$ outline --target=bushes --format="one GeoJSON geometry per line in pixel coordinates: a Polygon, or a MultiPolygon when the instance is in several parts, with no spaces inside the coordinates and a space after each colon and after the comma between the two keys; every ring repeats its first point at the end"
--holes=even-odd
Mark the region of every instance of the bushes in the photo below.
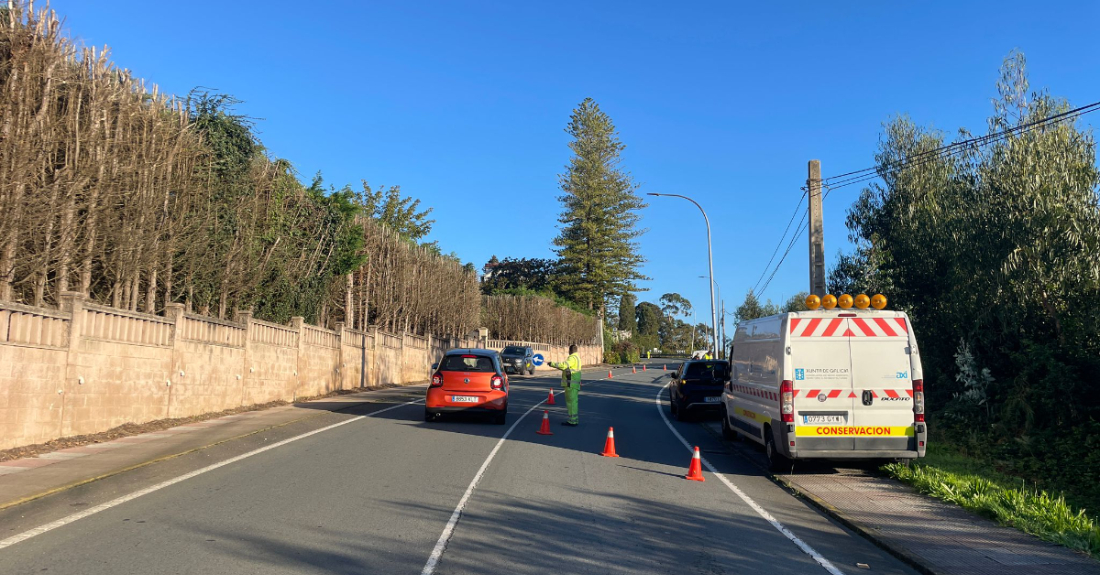
{"type": "Polygon", "coordinates": [[[629,341],[623,341],[615,344],[604,351],[604,362],[610,364],[632,364],[640,361],[640,351],[634,343],[629,341]]]}

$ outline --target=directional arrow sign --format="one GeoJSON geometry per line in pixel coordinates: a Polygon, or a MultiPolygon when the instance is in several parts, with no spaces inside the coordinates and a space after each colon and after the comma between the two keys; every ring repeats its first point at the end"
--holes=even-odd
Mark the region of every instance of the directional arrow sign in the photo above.
{"type": "Polygon", "coordinates": [[[544,361],[543,355],[539,354],[535,354],[532,358],[532,362],[535,366],[539,366],[543,365],[544,361]]]}

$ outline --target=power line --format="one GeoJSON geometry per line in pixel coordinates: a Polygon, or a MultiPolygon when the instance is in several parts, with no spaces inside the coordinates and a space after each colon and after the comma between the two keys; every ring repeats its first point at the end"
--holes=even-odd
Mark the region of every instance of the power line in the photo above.
{"type": "MultiPolygon", "coordinates": [[[[888,173],[895,172],[907,167],[918,167],[942,159],[957,155],[971,149],[980,148],[1005,140],[1014,135],[1025,133],[1050,125],[1076,119],[1086,114],[1100,110],[1100,102],[1095,102],[1074,109],[1013,127],[999,132],[966,139],[915,154],[893,162],[848,172],[822,179],[821,183],[825,190],[822,199],[826,198],[832,190],[862,183],[876,179],[888,173]]],[[[768,269],[783,243],[794,219],[793,215],[754,288],[754,293],[761,296],[767,289],[797,241],[809,226],[804,224],[808,215],[804,213],[795,233],[783,254],[768,276],[768,269]],[[766,274],[768,278],[757,292],[756,288],[766,274]]],[[[796,207],[795,216],[801,205],[809,190],[805,189],[796,207]]]]}
{"type": "Polygon", "coordinates": [[[754,286],[752,291],[755,293],[760,284],[774,260],[776,255],[781,247],[794,220],[802,206],[802,202],[806,197],[808,193],[808,189],[803,187],[803,193],[799,200],[793,213],[771,257],[765,266],[760,277],[754,286]]]}
{"type": "Polygon", "coordinates": [[[922,152],[882,166],[874,166],[841,174],[823,179],[823,183],[828,184],[835,188],[863,181],[866,176],[876,177],[880,171],[895,171],[927,157],[938,158],[957,154],[974,147],[982,147],[1005,139],[1017,133],[1025,133],[1048,124],[1055,124],[1078,118],[1082,115],[1100,110],[1100,102],[1095,102],[1074,109],[1020,125],[998,132],[955,142],[922,152]]]}

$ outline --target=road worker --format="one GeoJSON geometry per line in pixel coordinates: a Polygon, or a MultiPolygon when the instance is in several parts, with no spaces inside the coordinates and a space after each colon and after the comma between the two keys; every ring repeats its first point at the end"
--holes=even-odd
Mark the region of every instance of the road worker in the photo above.
{"type": "Polygon", "coordinates": [[[563,371],[562,381],[568,414],[568,419],[562,422],[562,425],[575,426],[579,424],[578,402],[581,383],[581,363],[578,353],[578,347],[574,344],[569,347],[570,355],[566,361],[558,363],[548,362],[549,366],[563,371]]]}

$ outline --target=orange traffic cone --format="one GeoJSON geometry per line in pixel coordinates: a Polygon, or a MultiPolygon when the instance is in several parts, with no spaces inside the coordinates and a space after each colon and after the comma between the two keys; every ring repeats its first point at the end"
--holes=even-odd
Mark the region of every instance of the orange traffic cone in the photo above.
{"type": "Polygon", "coordinates": [[[685,477],[686,479],[701,482],[705,481],[701,471],[701,460],[699,448],[696,446],[694,449],[694,453],[689,468],[688,473],[685,477]]]}
{"type": "Polygon", "coordinates": [[[544,410],[544,416],[542,420],[541,427],[536,433],[542,435],[553,435],[551,431],[550,432],[549,421],[548,410],[544,410]]]}
{"type": "Polygon", "coordinates": [[[633,366],[632,364],[632,373],[636,374],[637,373],[636,366],[633,366]]]}
{"type": "Polygon", "coordinates": [[[609,427],[609,431],[606,439],[604,449],[601,455],[605,457],[620,457],[616,454],[615,447],[613,427],[609,427]]]}
{"type": "Polygon", "coordinates": [[[667,371],[667,364],[664,364],[662,367],[662,371],[667,371]]]}
{"type": "Polygon", "coordinates": [[[549,393],[547,401],[547,405],[554,405],[556,404],[555,399],[555,397],[553,392],[552,389],[549,393]]]}
{"type": "Polygon", "coordinates": [[[646,364],[643,364],[643,372],[646,371],[646,364]]]}
{"type": "Polygon", "coordinates": [[[612,372],[609,368],[608,377],[608,379],[612,379],[613,377],[612,372]]]}

